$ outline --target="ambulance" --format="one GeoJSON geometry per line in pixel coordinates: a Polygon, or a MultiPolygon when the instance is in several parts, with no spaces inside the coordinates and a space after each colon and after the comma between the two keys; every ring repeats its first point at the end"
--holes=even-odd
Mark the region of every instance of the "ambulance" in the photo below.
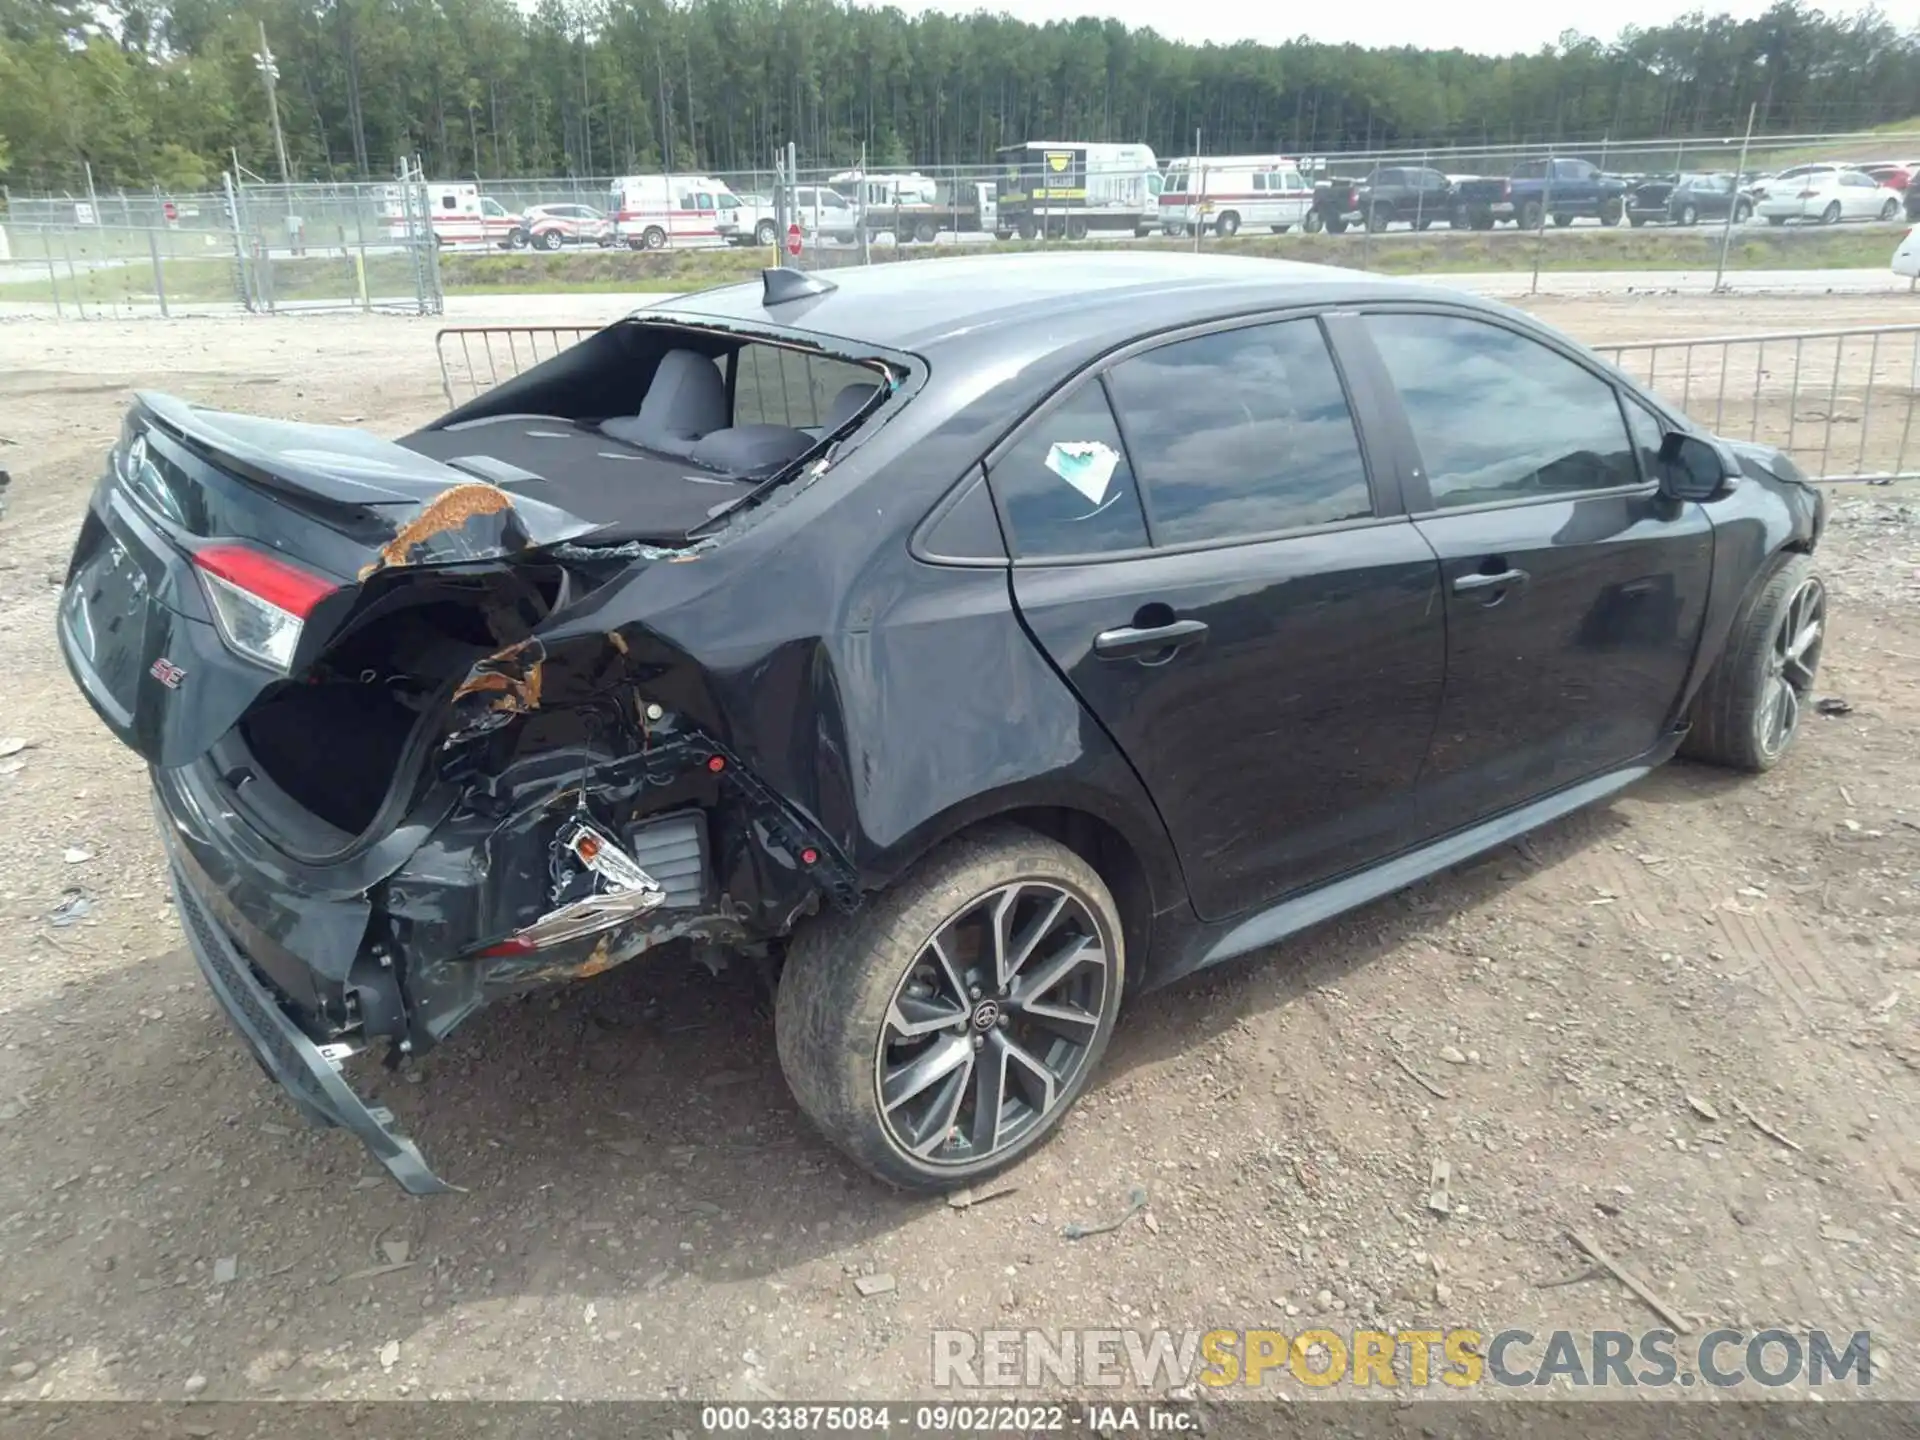
{"type": "MultiPolygon", "coordinates": [[[[424,195],[435,245],[480,244],[506,249],[519,248],[526,243],[521,216],[507,210],[499,201],[482,194],[477,184],[453,182],[424,182],[415,193],[424,195]]],[[[404,240],[408,233],[407,206],[400,186],[383,186],[380,193],[382,220],[389,239],[404,240]]]]}
{"type": "Polygon", "coordinates": [[[725,182],[708,176],[655,174],[622,177],[613,181],[606,209],[615,226],[616,243],[623,243],[635,250],[658,250],[672,245],[689,246],[727,244],[738,227],[739,202],[725,182]]]}
{"type": "Polygon", "coordinates": [[[1168,235],[1184,235],[1196,225],[1229,237],[1245,227],[1261,227],[1281,234],[1297,225],[1304,226],[1313,207],[1314,190],[1299,161],[1278,155],[1183,157],[1169,162],[1165,183],[1158,198],[1160,227],[1168,235]]]}

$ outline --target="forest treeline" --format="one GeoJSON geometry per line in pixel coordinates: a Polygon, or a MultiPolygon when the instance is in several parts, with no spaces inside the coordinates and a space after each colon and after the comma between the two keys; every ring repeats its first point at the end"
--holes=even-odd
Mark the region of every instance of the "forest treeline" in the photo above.
{"type": "Polygon", "coordinates": [[[596,175],[661,167],[723,171],[765,167],[776,144],[795,141],[806,164],[847,164],[865,150],[874,164],[958,164],[987,160],[996,146],[1029,139],[1145,140],[1163,155],[1189,152],[1196,129],[1208,153],[1645,137],[1739,132],[1756,103],[1763,133],[1859,129],[1920,111],[1920,35],[1873,11],[1839,17],[1787,2],[1750,21],[1702,14],[1606,40],[1570,34],[1539,52],[1504,56],[1319,44],[1193,46],[1101,19],[1036,25],[998,14],[919,15],[824,0],[544,0],[529,8],[498,0],[0,0],[0,179],[15,189],[77,187],[90,164],[96,185],[190,190],[212,184],[232,154],[262,176],[280,178],[262,74],[256,62],[262,22],[277,66],[278,108],[293,179],[387,176],[399,154],[421,153],[432,175],[596,175]]]}

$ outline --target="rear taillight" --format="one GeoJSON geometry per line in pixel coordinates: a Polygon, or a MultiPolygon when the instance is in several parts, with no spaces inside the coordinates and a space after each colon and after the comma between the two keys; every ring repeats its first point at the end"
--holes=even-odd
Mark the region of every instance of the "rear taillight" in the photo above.
{"type": "Polygon", "coordinates": [[[305,623],[316,607],[339,588],[337,583],[251,546],[216,542],[195,552],[193,559],[223,641],[237,653],[283,674],[289,672],[305,623]]]}

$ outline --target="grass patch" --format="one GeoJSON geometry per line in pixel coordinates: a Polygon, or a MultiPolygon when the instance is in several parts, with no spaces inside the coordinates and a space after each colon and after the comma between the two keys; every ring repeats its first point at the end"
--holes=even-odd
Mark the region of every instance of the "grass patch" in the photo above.
{"type": "MultiPolygon", "coordinates": [[[[1722,232],[1712,229],[1623,228],[1529,235],[1510,228],[1491,232],[1393,231],[1380,234],[1245,236],[1203,244],[1206,252],[1306,261],[1397,274],[1528,271],[1538,259],[1542,272],[1712,270],[1718,262],[1722,232]]],[[[442,261],[443,281],[448,294],[685,292],[750,279],[772,261],[769,251],[709,250],[660,253],[609,252],[445,256],[442,261]]],[[[1727,258],[1729,270],[1882,268],[1888,265],[1898,234],[1886,229],[1747,226],[1736,231],[1727,258]]],[[[906,263],[974,253],[1028,253],[1068,247],[1011,243],[990,246],[871,248],[874,263],[906,263]]],[[[1192,242],[1159,241],[1074,245],[1074,253],[1100,248],[1137,253],[1143,249],[1189,250],[1192,242]]],[[[829,263],[857,263],[857,253],[852,248],[819,252],[829,263]]]]}
{"type": "Polygon", "coordinates": [[[1872,127],[1862,135],[1889,137],[1883,142],[1861,140],[1816,144],[1769,154],[1764,158],[1767,167],[1782,168],[1797,164],[1839,160],[1866,161],[1876,159],[1903,160],[1920,155],[1920,127],[1920,115],[1903,120],[1872,127]]]}
{"type": "MultiPolygon", "coordinates": [[[[416,287],[412,262],[406,254],[368,255],[364,265],[364,292],[360,266],[352,255],[271,260],[255,267],[255,282],[276,302],[335,301],[358,303],[364,293],[377,302],[382,296],[413,295],[416,287]]],[[[83,305],[152,305],[159,299],[154,266],[148,261],[109,263],[73,270],[56,264],[56,274],[0,285],[0,302],[52,302],[83,305]]],[[[223,257],[162,260],[159,277],[169,304],[238,303],[241,299],[236,261],[223,257]]]]}

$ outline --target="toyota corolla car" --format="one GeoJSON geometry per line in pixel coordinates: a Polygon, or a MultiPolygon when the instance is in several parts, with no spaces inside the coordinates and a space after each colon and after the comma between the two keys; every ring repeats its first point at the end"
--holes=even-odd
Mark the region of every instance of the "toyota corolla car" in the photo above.
{"type": "Polygon", "coordinates": [[[870,1171],[904,1187],[952,1187],[1009,1163],[1043,1140],[1092,1079],[1125,999],[1253,951],[1621,790],[1679,751],[1748,772],[1773,766],[1796,738],[1822,652],[1827,598],[1814,563],[1825,502],[1780,450],[1719,440],[1574,342],[1515,310],[1434,286],[1303,264],[1172,253],[963,258],[806,276],[786,270],[642,311],[398,440],[139,395],[93,499],[69,568],[57,629],[72,674],[106,725],[146,759],[187,942],[241,1036],[309,1118],[355,1131],[410,1191],[442,1187],[391,1114],[358,1098],[346,1058],[368,1046],[421,1055],[496,998],[643,963],[677,940],[751,953],[778,971],[777,1054],[804,1113],[870,1171]]]}

